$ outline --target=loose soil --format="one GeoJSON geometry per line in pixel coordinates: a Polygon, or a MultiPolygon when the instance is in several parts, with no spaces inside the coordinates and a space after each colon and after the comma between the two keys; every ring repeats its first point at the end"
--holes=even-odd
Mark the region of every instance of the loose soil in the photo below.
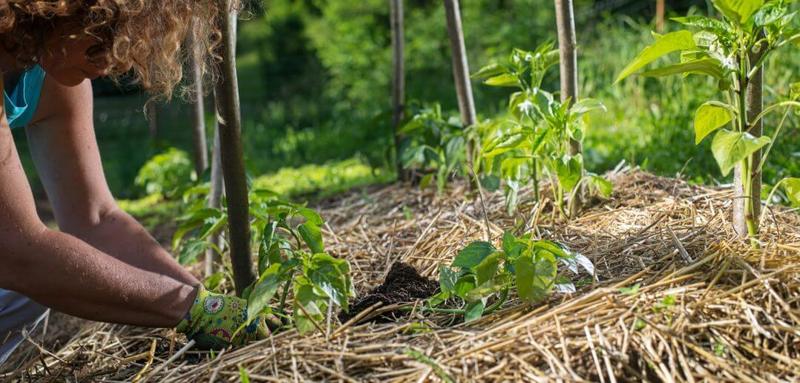
{"type": "MultiPolygon", "coordinates": [[[[430,297],[438,292],[439,286],[438,282],[421,276],[414,267],[402,262],[396,262],[392,266],[384,282],[351,305],[349,312],[340,312],[339,319],[343,323],[379,303],[383,306],[402,303],[409,303],[430,297]]],[[[408,316],[407,312],[395,310],[383,313],[369,320],[379,323],[391,322],[408,316]]]]}

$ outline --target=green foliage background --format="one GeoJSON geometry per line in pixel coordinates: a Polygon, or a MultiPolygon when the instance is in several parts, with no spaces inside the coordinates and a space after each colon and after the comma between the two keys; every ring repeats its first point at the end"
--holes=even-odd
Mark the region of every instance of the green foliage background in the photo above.
{"type": "MultiPolygon", "coordinates": [[[[388,5],[387,0],[271,0],[251,9],[249,17],[240,23],[239,60],[244,139],[249,169],[253,175],[275,175],[281,169],[311,164],[337,167],[355,165],[375,168],[376,177],[385,180],[391,153],[390,100],[391,62],[388,5]]],[[[639,0],[618,2],[576,0],[582,96],[597,98],[610,109],[606,114],[594,116],[587,135],[586,167],[600,173],[624,159],[657,173],[671,176],[680,173],[698,182],[723,182],[707,147],[693,145],[692,112],[712,94],[709,86],[697,86],[698,78],[687,82],[634,78],[613,87],[612,83],[621,68],[650,40],[652,7],[639,0]]],[[[158,136],[150,138],[142,109],[143,95],[97,96],[95,122],[107,177],[117,197],[136,197],[145,193],[133,183],[139,168],[153,155],[173,146],[190,151],[189,108],[179,100],[160,107],[158,136]]],[[[543,41],[556,39],[552,0],[462,0],[464,30],[472,70],[505,56],[514,47],[531,49],[543,41]]],[[[406,55],[408,100],[424,103],[440,102],[446,112],[457,113],[444,13],[440,0],[406,0],[406,55]]],[[[798,130],[792,127],[774,149],[768,182],[781,176],[800,175],[797,159],[798,130]]],[[[800,65],[796,48],[772,59],[767,72],[767,98],[783,91],[800,65]]],[[[480,119],[495,117],[504,111],[508,91],[481,86],[476,82],[473,87],[480,119]]],[[[708,12],[706,1],[668,1],[671,10],[696,4],[695,12],[708,12]]],[[[557,88],[557,74],[546,77],[546,88],[557,88]]],[[[26,167],[31,168],[24,145],[20,145],[26,167]]],[[[24,132],[15,132],[17,139],[24,142],[24,132]]],[[[209,128],[213,118],[207,101],[209,128]]],[[[797,126],[796,118],[788,126],[797,126]]]]}

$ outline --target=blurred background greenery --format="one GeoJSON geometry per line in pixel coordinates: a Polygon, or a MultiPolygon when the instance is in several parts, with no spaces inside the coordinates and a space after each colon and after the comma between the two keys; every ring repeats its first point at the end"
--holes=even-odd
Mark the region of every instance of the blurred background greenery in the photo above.
{"type": "MultiPolygon", "coordinates": [[[[391,61],[388,0],[272,0],[251,4],[240,27],[238,48],[244,142],[249,170],[257,184],[289,195],[341,190],[351,186],[392,180],[391,157],[392,132],[390,110],[391,61]]],[[[589,168],[600,173],[625,160],[661,175],[674,176],[679,174],[695,182],[724,182],[705,143],[698,147],[693,144],[692,113],[703,101],[715,96],[713,88],[696,79],[684,83],[674,78],[660,80],[635,78],[613,86],[615,75],[649,41],[656,0],[576,0],[582,96],[600,99],[610,110],[593,118],[586,143],[589,168]]],[[[116,197],[134,198],[146,195],[146,187],[134,184],[138,171],[149,158],[172,147],[191,151],[191,132],[188,106],[179,100],[159,105],[156,136],[151,136],[142,109],[145,95],[116,91],[106,83],[95,83],[95,125],[108,180],[116,197]]],[[[462,0],[463,23],[471,70],[503,57],[514,47],[529,49],[556,37],[552,0],[462,0]]],[[[457,113],[443,5],[440,0],[406,0],[406,44],[407,94],[409,102],[441,103],[445,111],[457,113]]],[[[788,175],[798,176],[798,129],[790,129],[775,147],[766,176],[767,183],[788,175]]],[[[800,63],[798,52],[790,50],[772,60],[767,71],[767,99],[784,93],[800,63]]],[[[475,102],[481,119],[494,117],[504,112],[508,92],[474,83],[475,102]]],[[[709,12],[706,0],[667,1],[669,13],[709,12]]],[[[26,167],[32,167],[24,143],[19,146],[26,167]]],[[[548,88],[557,88],[557,73],[550,74],[548,88]]],[[[35,192],[43,193],[32,171],[35,192]]],[[[15,132],[19,143],[24,142],[24,133],[15,132]]],[[[214,118],[208,113],[208,127],[214,118]]]]}

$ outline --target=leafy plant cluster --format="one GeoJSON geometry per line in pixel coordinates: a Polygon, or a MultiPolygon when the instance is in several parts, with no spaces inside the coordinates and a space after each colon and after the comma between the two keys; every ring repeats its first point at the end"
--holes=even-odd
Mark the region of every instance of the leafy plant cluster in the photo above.
{"type": "Polygon", "coordinates": [[[148,195],[159,194],[168,199],[173,199],[181,196],[183,192],[197,177],[194,171],[191,160],[186,152],[175,148],[170,148],[162,153],[155,155],[140,168],[135,180],[135,184],[139,187],[143,188],[148,195]]]}
{"type": "MultiPolygon", "coordinates": [[[[789,94],[776,102],[763,108],[748,104],[748,92],[762,92],[751,87],[766,62],[776,51],[800,43],[800,28],[796,26],[797,13],[789,9],[794,0],[711,0],[722,17],[688,16],[673,19],[690,29],[655,36],[655,42],[644,49],[618,76],[617,82],[637,72],[643,76],[699,75],[713,78],[724,96],[724,100],[711,100],[700,106],[695,113],[694,124],[696,145],[712,134],[711,150],[723,176],[727,176],[735,167],[739,167],[745,197],[745,216],[750,237],[758,235],[758,220],[752,200],[754,181],[753,174],[759,174],[777,138],[783,130],[792,109],[800,109],[800,85],[791,85],[789,94]],[[783,116],[770,135],[760,136],[752,134],[767,115],[784,110],[783,116]],[[679,62],[642,72],[639,71],[665,55],[680,53],[679,62]]],[[[796,185],[793,179],[779,182],[789,188],[796,185]]]]}
{"type": "MultiPolygon", "coordinates": [[[[244,297],[248,300],[250,320],[261,313],[277,315],[284,325],[294,325],[301,334],[318,329],[335,305],[346,311],[350,308],[348,300],[355,295],[350,276],[350,266],[346,260],[333,257],[325,249],[321,229],[324,224],[322,217],[312,209],[280,199],[276,193],[266,190],[255,190],[250,193],[251,232],[255,233],[252,246],[257,249],[257,269],[259,278],[245,290],[244,297]],[[291,303],[287,302],[290,293],[293,298],[291,303]]],[[[225,206],[219,209],[205,207],[203,196],[208,186],[200,186],[186,192],[187,203],[192,206],[186,215],[180,219],[180,225],[174,236],[173,245],[178,251],[180,260],[184,263],[193,262],[203,252],[210,248],[221,254],[223,250],[207,239],[227,228],[228,217],[225,206]],[[192,234],[191,238],[186,239],[187,234],[192,234]]],[[[216,284],[225,274],[217,274],[210,277],[206,284],[216,284]]]]}
{"type": "Polygon", "coordinates": [[[559,264],[567,267],[572,273],[579,274],[579,267],[594,276],[594,267],[591,261],[583,255],[571,251],[564,246],[550,240],[534,240],[529,233],[518,237],[507,231],[503,236],[501,249],[488,242],[478,241],[471,243],[458,253],[450,266],[441,265],[439,272],[440,292],[428,301],[433,309],[455,300],[466,322],[472,321],[499,308],[507,299],[510,291],[515,290],[520,299],[531,304],[541,302],[554,290],[565,292],[576,292],[575,285],[566,277],[558,273],[559,264]],[[487,306],[489,300],[493,300],[492,304],[487,306]]]}
{"type": "Polygon", "coordinates": [[[420,188],[425,188],[435,183],[439,192],[443,191],[450,176],[454,174],[463,174],[467,160],[466,146],[469,132],[463,128],[460,119],[456,117],[444,118],[440,104],[435,104],[430,107],[420,109],[413,117],[398,133],[405,137],[401,145],[400,161],[404,168],[421,174],[420,188]]]}
{"type": "MultiPolygon", "coordinates": [[[[542,84],[548,69],[559,63],[559,55],[550,42],[539,46],[533,51],[514,49],[506,63],[493,63],[479,70],[473,77],[481,79],[489,86],[515,88],[519,90],[510,96],[508,110],[510,117],[499,122],[489,123],[482,133],[484,140],[479,158],[486,173],[504,181],[508,210],[513,212],[516,208],[520,186],[531,181],[538,202],[540,181],[549,177],[559,211],[568,216],[575,211],[574,206],[566,206],[565,202],[573,205],[584,188],[588,187],[607,198],[612,193],[613,185],[600,176],[585,171],[583,155],[570,153],[570,140],[582,142],[585,136],[586,122],[585,115],[592,111],[606,109],[601,103],[594,99],[570,100],[560,101],[555,94],[542,89],[542,84]]],[[[488,185],[499,185],[499,182],[489,182],[488,185]]]]}

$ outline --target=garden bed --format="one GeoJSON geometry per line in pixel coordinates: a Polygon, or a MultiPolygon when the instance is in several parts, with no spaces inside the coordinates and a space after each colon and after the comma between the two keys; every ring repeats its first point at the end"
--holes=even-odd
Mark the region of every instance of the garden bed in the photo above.
{"type": "MultiPolygon", "coordinates": [[[[793,381],[800,377],[800,215],[787,209],[769,209],[765,216],[760,251],[735,237],[729,222],[732,194],[727,190],[697,186],[632,170],[609,175],[616,187],[610,201],[595,201],[575,220],[560,223],[545,213],[552,207],[521,206],[516,217],[506,215],[501,194],[486,196],[492,240],[499,241],[504,229],[525,226],[544,238],[556,240],[587,256],[595,264],[595,281],[585,277],[575,294],[554,294],[547,302],[531,307],[512,298],[499,311],[464,325],[448,314],[421,314],[415,305],[404,305],[408,314],[395,322],[368,320],[400,307],[375,304],[340,326],[334,315],[313,334],[302,336],[291,330],[239,349],[212,354],[180,350],[186,340],[172,332],[106,324],[87,324],[63,347],[42,353],[9,375],[0,375],[0,380],[47,381],[126,381],[139,379],[162,382],[239,381],[241,367],[252,381],[549,381],[557,379],[568,381],[793,381]]],[[[422,276],[435,277],[439,263],[448,263],[463,246],[486,235],[481,209],[464,185],[455,185],[442,195],[399,184],[342,195],[319,204],[326,221],[326,243],[331,254],[349,259],[359,296],[380,285],[396,261],[415,267],[422,276]]]]}

